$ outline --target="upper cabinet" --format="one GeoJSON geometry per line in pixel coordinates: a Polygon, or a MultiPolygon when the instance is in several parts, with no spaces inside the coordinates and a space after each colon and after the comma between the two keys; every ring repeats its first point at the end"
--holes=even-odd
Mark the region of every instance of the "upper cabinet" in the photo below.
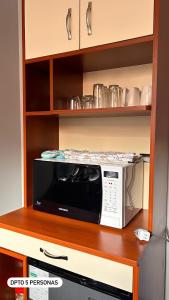
{"type": "Polygon", "coordinates": [[[153,34],[154,0],[80,0],[64,0],[60,1],[56,0],[25,0],[25,37],[26,59],[30,59],[45,56],[66,52],[79,49],[121,41],[129,39],[153,34]]]}
{"type": "Polygon", "coordinates": [[[59,1],[55,0],[25,0],[25,43],[26,59],[34,58],[64,52],[75,50],[79,49],[79,0],[63,0],[59,1]]]}
{"type": "Polygon", "coordinates": [[[85,48],[105,44],[139,37],[153,34],[153,26],[154,4],[154,0],[90,0],[80,0],[80,47],[85,48]]]}

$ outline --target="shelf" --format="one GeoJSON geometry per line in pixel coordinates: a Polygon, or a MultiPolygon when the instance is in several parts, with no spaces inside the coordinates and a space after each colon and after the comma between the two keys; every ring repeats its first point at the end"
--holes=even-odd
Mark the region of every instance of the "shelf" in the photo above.
{"type": "Polygon", "coordinates": [[[33,210],[32,207],[20,209],[0,217],[0,227],[6,229],[30,236],[77,250],[108,259],[134,266],[138,266],[138,261],[142,255],[147,243],[138,240],[135,236],[133,232],[136,228],[142,228],[147,229],[148,211],[144,210],[139,213],[129,224],[128,226],[123,229],[116,229],[108,227],[75,220],[57,216],[33,210]]]}
{"type": "Polygon", "coordinates": [[[26,112],[25,115],[28,116],[50,116],[54,114],[50,111],[33,111],[31,112],[26,112]]]}
{"type": "Polygon", "coordinates": [[[27,195],[27,199],[25,199],[25,206],[30,205],[32,204],[31,199],[32,201],[33,187],[33,160],[38,157],[39,157],[42,151],[49,149],[59,149],[59,133],[57,129],[58,129],[59,125],[58,121],[58,117],[51,115],[50,112],[46,115],[43,115],[44,112],[39,112],[38,117],[28,118],[27,117],[25,121],[26,127],[26,132],[25,139],[27,146],[26,153],[26,157],[27,167],[25,170],[25,175],[27,182],[27,186],[26,184],[25,188],[27,195]]]}
{"type": "Polygon", "coordinates": [[[55,111],[59,116],[64,117],[68,117],[89,116],[101,117],[106,116],[130,116],[135,115],[133,116],[144,115],[149,115],[151,111],[151,107],[149,106],[134,106],[132,107],[125,107],[105,108],[95,109],[69,110],[61,110],[55,111]]]}
{"type": "Polygon", "coordinates": [[[29,111],[45,111],[50,110],[50,66],[48,61],[43,61],[45,62],[41,62],[29,65],[26,65],[25,71],[26,75],[26,110],[29,111]]]}
{"type": "Polygon", "coordinates": [[[121,67],[126,66],[145,64],[152,62],[153,48],[153,44],[154,36],[152,35],[137,38],[109,44],[83,49],[78,50],[70,52],[53,55],[26,60],[25,63],[27,64],[53,59],[63,64],[63,67],[68,68],[74,68],[85,72],[101,70],[121,67]]]}
{"type": "Polygon", "coordinates": [[[150,115],[151,113],[151,106],[131,106],[129,107],[119,107],[109,108],[91,109],[71,110],[63,110],[47,111],[41,112],[43,111],[31,112],[26,112],[26,116],[49,116],[54,115],[62,117],[82,117],[80,116],[87,117],[92,116],[96,117],[113,116],[141,116],[150,115]]]}
{"type": "MultiPolygon", "coordinates": [[[[27,260],[25,256],[19,254],[6,249],[0,248],[0,266],[1,264],[0,273],[0,298],[3,299],[15,299],[15,289],[7,286],[7,280],[11,277],[26,277],[27,275],[27,260]]],[[[24,299],[27,299],[26,295],[27,295],[26,289],[24,289],[24,293],[25,297],[24,299]]]]}

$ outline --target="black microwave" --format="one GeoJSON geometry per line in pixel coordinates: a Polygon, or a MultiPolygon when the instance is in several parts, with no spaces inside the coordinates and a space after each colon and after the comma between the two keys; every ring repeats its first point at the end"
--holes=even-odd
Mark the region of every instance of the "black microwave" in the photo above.
{"type": "Polygon", "coordinates": [[[45,161],[42,159],[34,160],[33,177],[33,207],[34,209],[58,215],[95,223],[100,223],[100,218],[102,202],[102,192],[101,175],[100,166],[96,165],[61,162],[49,160],[45,161]]]}
{"type": "Polygon", "coordinates": [[[100,224],[117,228],[122,228],[128,224],[132,219],[142,208],[143,184],[143,162],[133,163],[114,163],[110,162],[101,164],[89,162],[83,162],[66,160],[60,161],[53,159],[47,160],[43,159],[34,160],[33,177],[33,205],[34,209],[62,216],[100,224]]]}

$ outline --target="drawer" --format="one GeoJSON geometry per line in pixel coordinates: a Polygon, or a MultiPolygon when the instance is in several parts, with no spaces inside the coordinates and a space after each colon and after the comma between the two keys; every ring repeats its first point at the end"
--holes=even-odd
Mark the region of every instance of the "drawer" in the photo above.
{"type": "Polygon", "coordinates": [[[79,251],[42,240],[1,228],[0,231],[0,247],[2,247],[16,252],[45,262],[53,265],[76,273],[96,280],[110,285],[127,291],[132,292],[133,288],[133,267],[106,259],[102,258],[79,251]],[[53,255],[60,256],[67,256],[69,260],[58,260],[51,258],[45,256],[44,253],[40,252],[40,248],[42,248],[53,255]]]}

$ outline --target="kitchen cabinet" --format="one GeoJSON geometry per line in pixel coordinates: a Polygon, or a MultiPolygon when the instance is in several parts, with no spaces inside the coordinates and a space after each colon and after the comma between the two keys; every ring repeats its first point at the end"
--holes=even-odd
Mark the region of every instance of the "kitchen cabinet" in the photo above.
{"type": "Polygon", "coordinates": [[[79,0],[64,0],[60,1],[52,0],[49,1],[45,0],[25,0],[25,33],[26,55],[26,59],[44,56],[62,52],[65,52],[78,49],[79,47],[79,0]]]}
{"type": "Polygon", "coordinates": [[[153,26],[154,4],[154,0],[125,0],[106,0],[102,1],[94,0],[80,0],[80,48],[84,48],[130,39],[153,34],[153,26]]]}
{"type": "Polygon", "coordinates": [[[154,0],[129,0],[125,1],[121,0],[111,0],[99,1],[95,0],[91,1],[85,0],[64,0],[60,2],[53,0],[48,1],[32,0],[25,0],[25,43],[26,59],[30,59],[61,53],[67,52],[81,48],[85,48],[95,46],[116,42],[153,34],[154,0]]]}

